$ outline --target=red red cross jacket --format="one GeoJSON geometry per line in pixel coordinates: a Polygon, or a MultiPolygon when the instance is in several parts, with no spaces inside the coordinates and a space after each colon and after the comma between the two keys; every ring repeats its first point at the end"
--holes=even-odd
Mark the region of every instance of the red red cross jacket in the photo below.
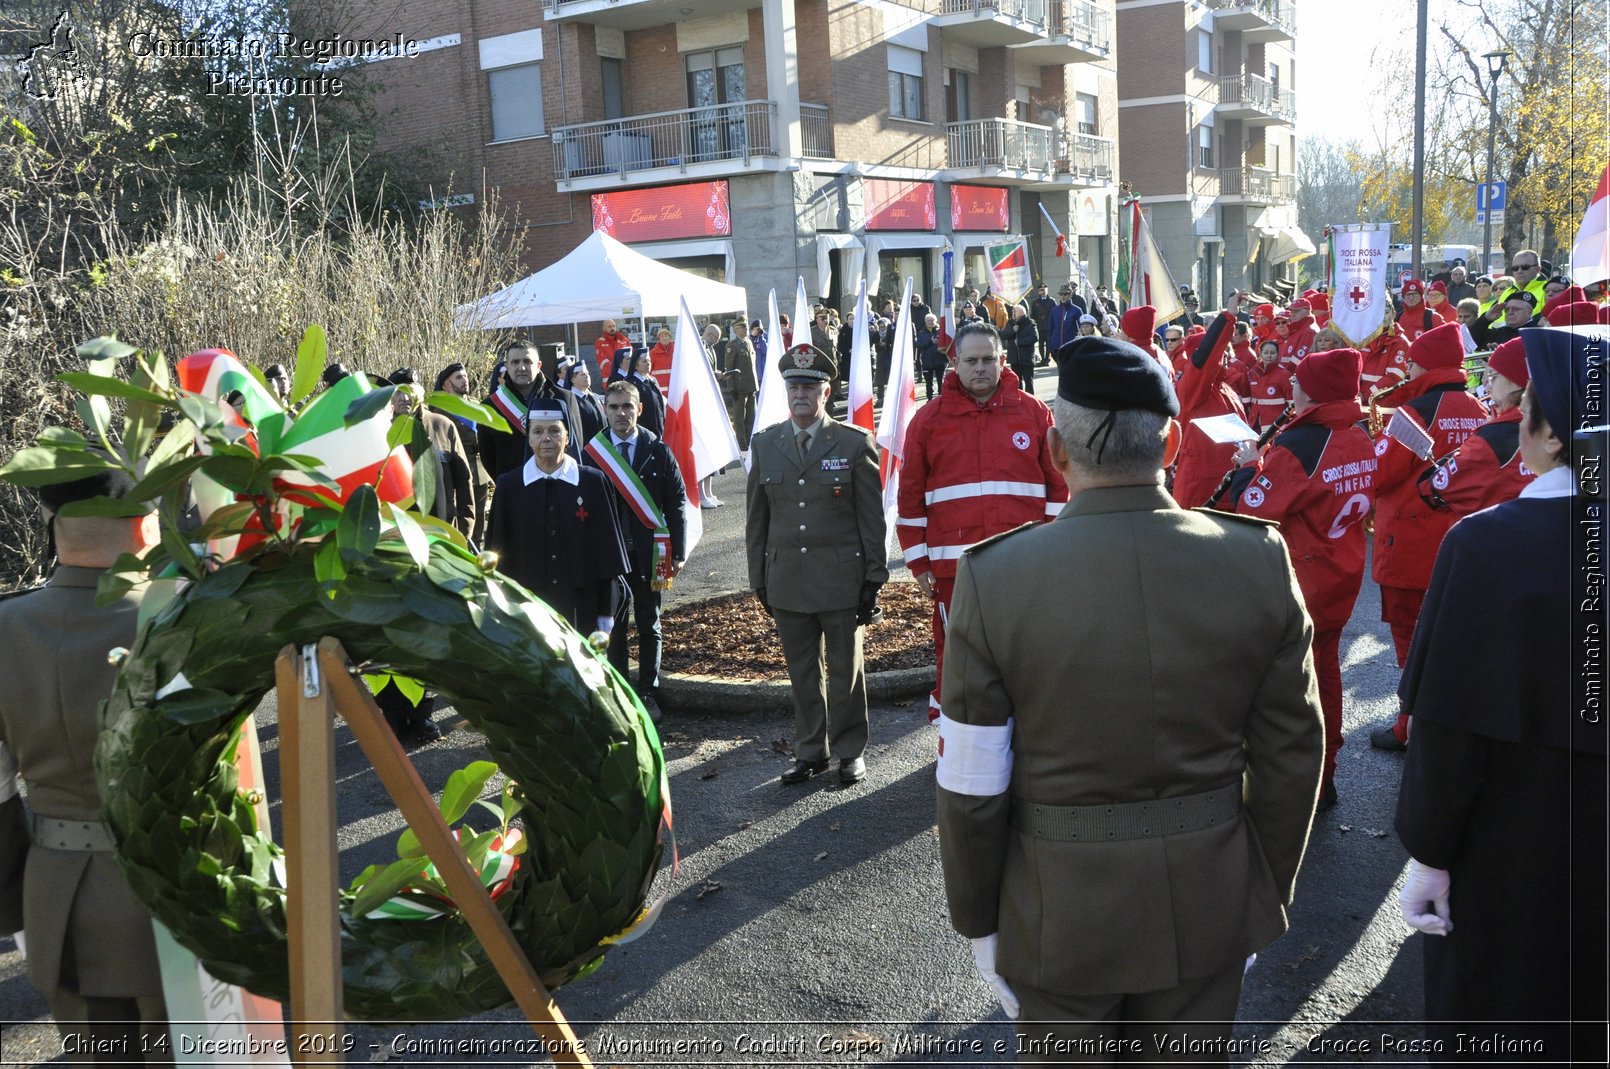
{"type": "MultiPolygon", "coordinates": [[[[1384,432],[1375,443],[1377,457],[1375,538],[1372,574],[1379,585],[1426,590],[1438,548],[1456,516],[1432,509],[1419,495],[1418,478],[1430,464],[1384,432]]],[[[1487,420],[1487,413],[1479,401],[1464,392],[1465,377],[1462,367],[1428,371],[1399,390],[1394,396],[1400,412],[1407,412],[1432,439],[1431,459],[1449,456],[1487,420]]]]}
{"type": "Polygon", "coordinates": [[[1228,381],[1230,377],[1224,358],[1235,320],[1228,311],[1213,319],[1201,340],[1181,361],[1182,371],[1175,385],[1181,412],[1179,418],[1184,430],[1172,491],[1175,501],[1185,508],[1203,506],[1233,465],[1234,444],[1214,444],[1192,421],[1196,419],[1233,413],[1245,419],[1245,410],[1228,381]]]}
{"type": "Polygon", "coordinates": [[[1362,351],[1364,357],[1361,375],[1361,403],[1368,404],[1369,398],[1374,391],[1385,388],[1403,380],[1407,374],[1407,355],[1409,343],[1396,323],[1368,343],[1362,351]]]}
{"type": "Polygon", "coordinates": [[[1430,475],[1420,487],[1421,495],[1433,508],[1450,512],[1456,519],[1516,498],[1536,474],[1524,465],[1520,456],[1518,434],[1522,414],[1518,408],[1508,410],[1492,418],[1463,443],[1449,460],[1430,475]]]}
{"type": "Polygon", "coordinates": [[[1257,430],[1273,423],[1281,411],[1292,398],[1292,371],[1277,361],[1265,368],[1260,364],[1247,370],[1242,380],[1244,392],[1241,398],[1250,424],[1257,430]]]}
{"type": "Polygon", "coordinates": [[[955,373],[945,375],[938,399],[919,408],[908,427],[899,488],[897,531],[907,565],[913,573],[931,572],[938,578],[953,578],[962,550],[981,540],[1029,522],[1055,517],[1069,497],[1066,484],[1051,462],[1047,436],[1054,432],[1050,411],[1044,403],[1021,390],[1019,377],[1008,368],[1002,371],[1000,387],[982,407],[965,391],[955,373]]]}
{"type": "Polygon", "coordinates": [[[1311,317],[1305,317],[1300,323],[1291,327],[1287,337],[1280,340],[1280,351],[1279,362],[1293,369],[1310,350],[1317,332],[1311,317]]]}
{"type": "Polygon", "coordinates": [[[1374,502],[1375,450],[1366,432],[1356,424],[1362,414],[1355,401],[1320,404],[1298,416],[1273,442],[1258,461],[1240,469],[1232,486],[1235,512],[1279,521],[1315,631],[1339,630],[1349,619],[1362,583],[1366,551],[1363,523],[1374,502]]]}

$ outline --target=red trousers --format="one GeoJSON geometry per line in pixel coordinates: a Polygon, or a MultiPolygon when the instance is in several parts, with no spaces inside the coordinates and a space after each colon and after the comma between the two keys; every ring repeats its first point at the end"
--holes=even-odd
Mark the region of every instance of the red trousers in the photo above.
{"type": "Polygon", "coordinates": [[[932,629],[937,673],[935,686],[930,695],[928,718],[930,723],[936,722],[942,711],[940,703],[946,621],[954,589],[954,577],[942,578],[934,576],[934,608],[932,620],[932,629]]]}
{"type": "Polygon", "coordinates": [[[1323,771],[1323,782],[1328,784],[1333,780],[1338,753],[1344,744],[1342,725],[1343,688],[1339,658],[1339,647],[1342,630],[1338,629],[1314,633],[1312,649],[1325,728],[1325,749],[1323,771]]]}
{"type": "MultiPolygon", "coordinates": [[[[1404,667],[1416,624],[1426,593],[1426,589],[1382,586],[1380,590],[1381,596],[1381,619],[1389,624],[1394,644],[1396,659],[1400,670],[1404,667]]],[[[1401,742],[1407,742],[1408,724],[1408,714],[1400,711],[1393,728],[1394,733],[1401,742]]]]}

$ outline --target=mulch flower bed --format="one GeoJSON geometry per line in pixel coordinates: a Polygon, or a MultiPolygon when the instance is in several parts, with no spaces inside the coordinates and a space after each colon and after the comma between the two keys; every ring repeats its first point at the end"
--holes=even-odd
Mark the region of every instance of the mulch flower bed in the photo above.
{"type": "MultiPolygon", "coordinates": [[[[662,615],[664,638],[661,669],[666,672],[745,678],[786,678],[786,666],[771,616],[763,610],[752,594],[746,592],[668,608],[662,615]]],[[[931,666],[934,661],[931,631],[932,602],[912,582],[886,584],[880,596],[884,619],[864,631],[864,655],[866,671],[875,672],[931,666]]]]}

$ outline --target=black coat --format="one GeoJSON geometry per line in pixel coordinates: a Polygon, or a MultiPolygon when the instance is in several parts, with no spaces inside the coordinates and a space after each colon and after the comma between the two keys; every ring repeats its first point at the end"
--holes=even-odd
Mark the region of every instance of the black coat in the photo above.
{"type": "MultiPolygon", "coordinates": [[[[656,435],[641,426],[632,452],[631,465],[664,515],[671,542],[671,555],[674,560],[686,559],[686,492],[682,474],[668,446],[656,435]]],[[[622,496],[614,491],[612,482],[618,524],[625,542],[632,576],[644,580],[652,579],[653,549],[653,531],[644,526],[622,496]]],[[[595,463],[589,455],[586,462],[590,465],[595,463]]]]}
{"type": "Polygon", "coordinates": [[[499,554],[498,569],[540,597],[584,635],[596,630],[599,617],[614,617],[625,597],[620,581],[629,570],[615,510],[614,493],[606,478],[594,468],[580,466],[577,486],[554,479],[540,479],[528,485],[524,481],[523,465],[497,479],[488,528],[487,545],[499,554]]]}
{"type": "Polygon", "coordinates": [[[1007,348],[1008,362],[1013,365],[1032,365],[1035,361],[1039,339],[1039,332],[1032,318],[1026,316],[1012,320],[1000,333],[1007,348]]]}
{"type": "MultiPolygon", "coordinates": [[[[523,426],[512,425],[510,432],[499,431],[490,427],[481,427],[476,437],[480,463],[487,479],[495,481],[508,472],[519,468],[530,454],[528,441],[523,426]]],[[[537,397],[557,399],[565,409],[569,439],[566,452],[579,460],[581,448],[584,444],[579,416],[570,402],[571,393],[540,374],[533,382],[531,392],[524,398],[527,404],[537,397]]],[[[484,403],[496,408],[490,395],[484,403]]]]}
{"type": "Polygon", "coordinates": [[[634,374],[625,376],[611,376],[610,382],[622,379],[632,382],[637,388],[642,405],[638,420],[639,426],[649,429],[658,437],[663,437],[665,424],[666,402],[658,384],[652,376],[642,377],[634,374]]]}
{"type": "MultiPolygon", "coordinates": [[[[1426,1019],[1446,1023],[1428,1027],[1428,1035],[1454,1047],[1453,1033],[1480,1022],[1603,1018],[1606,995],[1606,725],[1582,719],[1585,654],[1581,640],[1591,622],[1602,628],[1603,603],[1583,605],[1585,500],[1521,498],[1469,516],[1451,528],[1439,552],[1400,685],[1402,704],[1414,717],[1397,808],[1396,829],[1409,853],[1424,864],[1451,872],[1450,935],[1424,936],[1426,1019]],[[1494,564],[1512,564],[1505,584],[1489,581],[1494,564]]],[[[1602,1023],[1593,1050],[1566,1051],[1563,1034],[1533,1031],[1541,1026],[1499,1025],[1497,1030],[1512,1036],[1543,1035],[1547,1059],[1604,1060],[1602,1023]]]]}
{"type": "Polygon", "coordinates": [[[572,390],[573,402],[577,412],[581,430],[583,446],[607,426],[607,420],[599,397],[589,391],[584,394],[578,394],[572,390]]]}

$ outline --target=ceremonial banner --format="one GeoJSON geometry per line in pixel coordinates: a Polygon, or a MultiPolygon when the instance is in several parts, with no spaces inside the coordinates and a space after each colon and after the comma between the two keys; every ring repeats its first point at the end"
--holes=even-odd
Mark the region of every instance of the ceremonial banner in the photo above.
{"type": "MultiPolygon", "coordinates": [[[[698,482],[740,458],[737,441],[709,360],[701,358],[673,359],[667,403],[664,439],[682,472],[689,506],[685,511],[684,560],[690,559],[703,531],[698,482]]],[[[688,355],[705,353],[700,333],[683,299],[675,339],[675,353],[688,355]]]]}
{"type": "Polygon", "coordinates": [[[1572,245],[1571,277],[1576,284],[1586,286],[1610,279],[1610,164],[1607,164],[1589,204],[1572,245]]]}
{"type": "Polygon", "coordinates": [[[1182,314],[1184,310],[1178,291],[1165,262],[1151,235],[1139,203],[1138,199],[1130,201],[1131,219],[1131,246],[1129,289],[1129,306],[1150,305],[1156,309],[1156,323],[1166,323],[1182,314]]]}
{"type": "Polygon", "coordinates": [[[1331,239],[1334,249],[1329,285],[1332,298],[1331,323],[1342,335],[1350,347],[1359,348],[1375,338],[1382,330],[1386,301],[1390,299],[1388,283],[1388,250],[1391,224],[1345,224],[1331,227],[1331,239]]]}
{"type": "Polygon", "coordinates": [[[1032,276],[1029,268],[1027,239],[1023,237],[1013,237],[1002,243],[985,245],[985,254],[988,265],[991,292],[1006,299],[1011,303],[1018,302],[1032,287],[1032,276]]]}
{"type": "Polygon", "coordinates": [[[910,307],[913,280],[907,276],[897,319],[891,353],[892,364],[877,436],[880,452],[880,470],[886,526],[889,536],[894,538],[900,477],[907,428],[917,408],[914,362],[914,335],[910,307]]]}

